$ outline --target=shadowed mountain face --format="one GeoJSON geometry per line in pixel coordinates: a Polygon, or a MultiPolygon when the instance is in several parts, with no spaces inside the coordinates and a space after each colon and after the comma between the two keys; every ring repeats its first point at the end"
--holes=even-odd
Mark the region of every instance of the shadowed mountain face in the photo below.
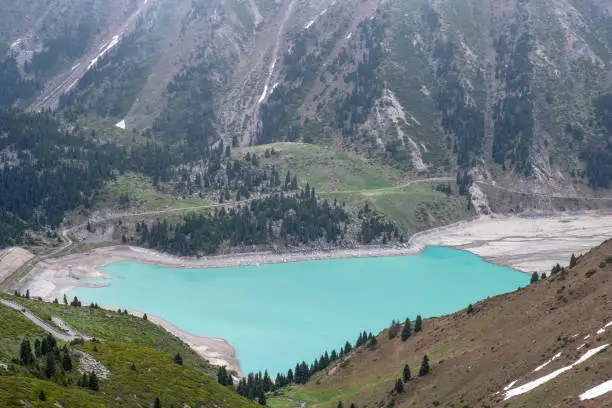
{"type": "Polygon", "coordinates": [[[22,4],[4,0],[0,48],[5,55],[0,80],[15,91],[2,104],[19,104],[36,109],[59,107],[70,111],[110,117],[130,129],[147,130],[173,140],[211,143],[221,138],[245,145],[284,140],[340,145],[382,158],[404,168],[426,173],[461,168],[476,176],[557,186],[581,183],[607,188],[612,177],[611,112],[612,9],[604,0],[515,0],[417,0],[395,1],[359,0],[209,0],[59,1],[22,4]]]}

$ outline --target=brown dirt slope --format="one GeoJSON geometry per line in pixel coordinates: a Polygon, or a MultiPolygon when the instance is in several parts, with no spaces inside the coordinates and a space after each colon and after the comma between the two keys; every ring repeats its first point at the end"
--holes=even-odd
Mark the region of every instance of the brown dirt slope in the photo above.
{"type": "Polygon", "coordinates": [[[487,407],[568,407],[612,407],[612,392],[592,400],[580,401],[579,394],[612,378],[612,346],[544,384],[526,393],[504,400],[504,387],[515,381],[514,388],[573,363],[587,351],[612,342],[612,325],[602,330],[612,319],[612,239],[579,258],[577,265],[542,281],[511,293],[486,300],[474,305],[474,312],[469,314],[464,310],[453,315],[425,320],[422,331],[403,342],[397,337],[391,340],[385,330],[378,337],[378,343],[374,350],[359,349],[312,378],[308,384],[285,391],[279,398],[288,401],[305,401],[308,407],[336,407],[340,399],[346,408],[353,402],[359,407],[445,407],[464,408],[487,407]],[[404,363],[410,364],[413,379],[405,385],[405,391],[398,395],[391,392],[397,378],[401,377],[404,363]],[[419,379],[418,372],[424,354],[430,357],[432,373],[419,379]],[[540,370],[533,370],[560,352],[560,356],[540,370]]]}

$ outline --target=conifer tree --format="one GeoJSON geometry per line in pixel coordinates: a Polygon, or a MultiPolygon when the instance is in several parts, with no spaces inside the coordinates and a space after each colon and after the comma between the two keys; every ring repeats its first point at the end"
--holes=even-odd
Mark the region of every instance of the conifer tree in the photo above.
{"type": "Polygon", "coordinates": [[[409,318],[406,318],[406,320],[404,324],[404,326],[401,333],[401,339],[402,341],[406,341],[412,334],[411,325],[409,318]]]}
{"type": "Polygon", "coordinates": [[[47,400],[46,395],[44,391],[45,390],[41,390],[39,394],[39,400],[44,402],[45,401],[47,400]]]}
{"type": "Polygon", "coordinates": [[[99,381],[97,375],[96,376],[95,372],[91,372],[89,378],[88,388],[94,391],[98,391],[99,389],[99,381]]]}
{"type": "Polygon", "coordinates": [[[228,382],[228,374],[226,369],[225,366],[222,366],[218,368],[217,377],[219,384],[226,386],[228,382]]]}
{"type": "Polygon", "coordinates": [[[67,296],[64,292],[63,299],[63,301],[64,305],[68,305],[68,301],[67,296]]]}
{"type": "Polygon", "coordinates": [[[287,375],[287,382],[289,383],[293,383],[294,381],[294,375],[292,369],[289,369],[287,375]]]}
{"type": "Polygon", "coordinates": [[[403,381],[406,382],[410,380],[411,378],[411,374],[410,369],[408,364],[405,364],[403,371],[403,381]]]}
{"type": "Polygon", "coordinates": [[[183,364],[183,360],[181,355],[177,351],[177,353],[174,358],[175,363],[181,365],[183,364]]]}
{"type": "Polygon", "coordinates": [[[372,336],[369,340],[368,347],[373,349],[374,348],[376,347],[377,343],[377,338],[374,336],[372,336]]]}
{"type": "Polygon", "coordinates": [[[396,383],[394,389],[398,394],[403,392],[404,390],[404,384],[401,379],[398,378],[396,381],[396,383]]]}
{"type": "Polygon", "coordinates": [[[35,356],[38,358],[42,356],[41,347],[41,343],[39,339],[36,339],[35,342],[35,347],[34,345],[35,352],[35,356]]]}
{"type": "Polygon", "coordinates": [[[421,377],[425,376],[429,373],[430,369],[429,363],[429,359],[427,355],[426,354],[423,358],[421,366],[419,372],[419,376],[421,377]]]}
{"type": "Polygon", "coordinates": [[[258,403],[263,406],[265,406],[267,402],[266,403],[266,398],[264,393],[261,393],[258,398],[258,403]]]}
{"type": "Polygon", "coordinates": [[[538,282],[539,280],[539,276],[537,272],[533,272],[531,276],[531,278],[530,283],[533,284],[538,282]]]}
{"type": "Polygon", "coordinates": [[[422,330],[422,319],[421,315],[417,315],[415,322],[414,330],[415,334],[417,332],[421,332],[422,330]]]}
{"type": "Polygon", "coordinates": [[[469,304],[467,308],[467,313],[469,314],[473,313],[473,305],[471,304],[469,304]]]}
{"type": "Polygon", "coordinates": [[[339,400],[337,407],[338,408],[343,408],[342,402],[340,401],[339,400]]]}
{"type": "Polygon", "coordinates": [[[78,384],[79,386],[84,388],[88,386],[88,380],[86,372],[85,374],[84,372],[81,378],[78,382],[78,384]]]}
{"type": "Polygon", "coordinates": [[[143,320],[148,321],[148,317],[146,313],[143,315],[143,320]]]}
{"type": "Polygon", "coordinates": [[[27,298],[25,299],[30,299],[30,292],[28,288],[26,291],[25,297],[27,298]]]}
{"type": "Polygon", "coordinates": [[[21,344],[20,349],[20,360],[21,364],[26,366],[30,366],[33,364],[34,360],[34,356],[32,354],[30,341],[26,339],[24,339],[21,344]]]}
{"type": "Polygon", "coordinates": [[[569,267],[572,268],[577,265],[578,260],[577,259],[575,255],[576,254],[572,254],[570,260],[570,262],[569,267]]]}
{"type": "Polygon", "coordinates": [[[154,408],[162,408],[162,405],[159,397],[156,397],[154,403],[154,408]]]}
{"type": "Polygon", "coordinates": [[[56,373],[56,365],[55,356],[53,352],[50,352],[46,354],[46,356],[45,375],[49,378],[53,377],[56,373]]]}
{"type": "Polygon", "coordinates": [[[71,371],[72,369],[72,361],[70,356],[68,352],[66,350],[63,355],[62,364],[63,369],[66,371],[71,371]]]}

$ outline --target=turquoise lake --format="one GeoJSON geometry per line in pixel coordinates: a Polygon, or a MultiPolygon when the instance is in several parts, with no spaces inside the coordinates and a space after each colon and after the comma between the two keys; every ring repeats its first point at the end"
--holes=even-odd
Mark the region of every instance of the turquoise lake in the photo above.
{"type": "Polygon", "coordinates": [[[429,247],[418,255],[395,257],[338,259],[227,268],[201,269],[168,268],[133,262],[113,263],[101,269],[113,276],[111,285],[100,288],[77,288],[72,292],[83,300],[141,311],[164,318],[182,330],[198,335],[225,338],[234,346],[243,372],[268,370],[272,375],[294,367],[296,362],[304,360],[309,364],[324,351],[340,347],[348,339],[352,344],[363,330],[375,333],[388,326],[392,319],[415,318],[418,313],[425,318],[454,312],[484,298],[515,290],[529,283],[529,276],[509,268],[491,264],[468,252],[441,247],[429,247]]]}

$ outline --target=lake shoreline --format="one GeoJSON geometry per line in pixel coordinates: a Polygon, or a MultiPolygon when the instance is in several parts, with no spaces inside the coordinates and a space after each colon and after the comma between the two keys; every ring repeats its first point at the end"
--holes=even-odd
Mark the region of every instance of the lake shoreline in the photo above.
{"type": "MultiPolygon", "coordinates": [[[[99,269],[115,262],[129,261],[174,268],[218,268],[331,259],[362,258],[401,256],[418,254],[428,246],[444,246],[467,251],[479,256],[486,261],[511,268],[526,273],[547,271],[556,263],[567,264],[571,253],[587,250],[609,238],[608,231],[612,230],[612,213],[585,212],[572,214],[523,216],[488,216],[432,229],[413,235],[406,244],[390,246],[369,246],[323,251],[302,251],[278,253],[264,252],[223,255],[198,258],[182,258],[140,247],[118,246],[101,248],[85,253],[74,254],[55,259],[48,259],[38,264],[21,284],[21,288],[30,290],[33,296],[39,296],[47,300],[59,299],[76,287],[102,287],[110,282],[91,281],[87,278],[103,278],[109,276],[99,269]]],[[[215,339],[226,343],[228,347],[213,342],[208,338],[187,333],[157,317],[157,323],[186,342],[206,359],[230,366],[240,367],[233,347],[223,339],[215,339]]]]}

